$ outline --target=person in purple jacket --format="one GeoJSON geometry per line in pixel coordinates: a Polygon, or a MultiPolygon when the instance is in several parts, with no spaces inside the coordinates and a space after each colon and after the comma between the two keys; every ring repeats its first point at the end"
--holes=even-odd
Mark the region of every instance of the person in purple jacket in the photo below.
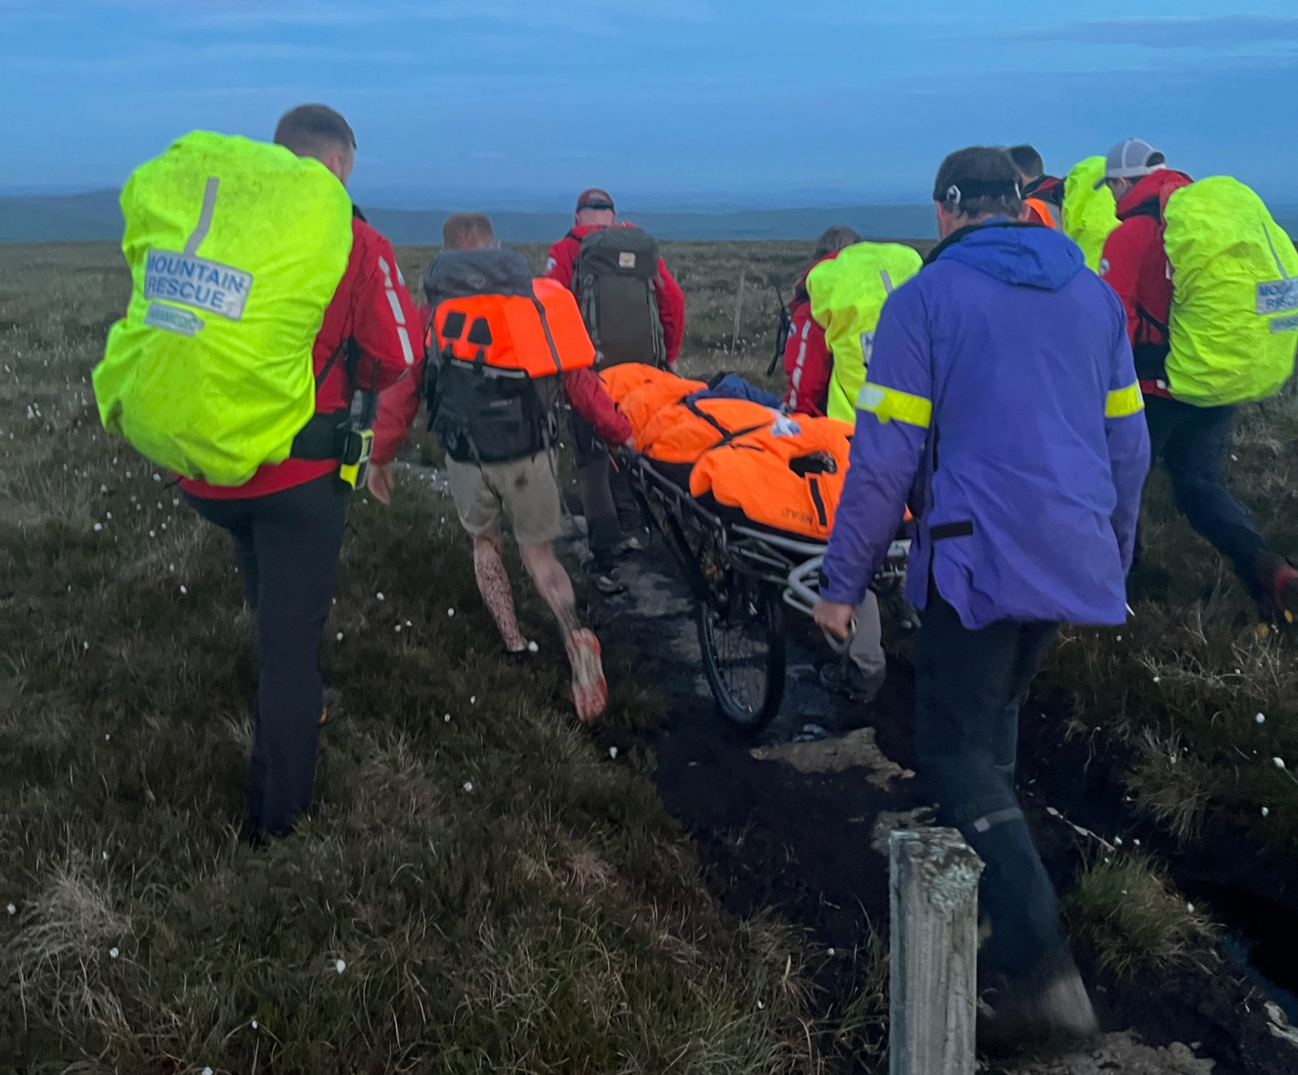
{"type": "Polygon", "coordinates": [[[917,518],[907,585],[909,602],[924,610],[916,657],[915,741],[921,767],[940,803],[939,822],[958,828],[986,865],[980,885],[980,912],[992,931],[981,957],[1000,982],[992,1011],[979,1030],[986,1040],[1090,1035],[1097,1024],[1058,920],[1055,895],[1032,841],[1014,790],[1019,704],[1061,623],[1116,626],[1126,619],[1125,577],[1132,559],[1142,486],[1149,466],[1148,435],[1121,302],[1086,266],[1080,248],[1058,231],[1018,222],[1022,203],[1012,163],[999,148],[971,147],[949,155],[938,172],[934,196],[941,240],[918,275],[897,289],[882,310],[866,382],[861,391],[851,461],[823,568],[816,623],[842,638],[909,505],[917,518]]]}

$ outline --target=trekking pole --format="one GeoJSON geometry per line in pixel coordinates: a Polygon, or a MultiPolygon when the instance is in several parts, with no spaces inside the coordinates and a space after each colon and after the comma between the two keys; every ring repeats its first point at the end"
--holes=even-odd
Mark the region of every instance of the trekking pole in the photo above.
{"type": "Polygon", "coordinates": [[[784,301],[777,276],[772,275],[769,282],[776,292],[779,309],[779,319],[773,356],[766,372],[767,378],[773,375],[783,355],[791,328],[791,321],[787,305],[784,301]]]}

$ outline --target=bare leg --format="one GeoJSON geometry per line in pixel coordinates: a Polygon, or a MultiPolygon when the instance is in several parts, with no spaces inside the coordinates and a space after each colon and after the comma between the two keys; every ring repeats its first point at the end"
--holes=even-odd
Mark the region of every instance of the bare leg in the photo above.
{"type": "Polygon", "coordinates": [[[534,545],[520,544],[520,554],[524,566],[540,594],[555,616],[565,638],[581,628],[575,607],[575,596],[571,581],[562,565],[556,557],[550,543],[534,545]]]}
{"type": "Polygon", "coordinates": [[[512,654],[527,650],[528,642],[521,632],[517,622],[510,581],[501,557],[502,539],[498,527],[473,538],[474,569],[478,588],[501,634],[507,648],[512,654]]]}
{"type": "Polygon", "coordinates": [[[581,625],[576,613],[574,592],[568,574],[555,556],[551,544],[519,545],[523,563],[538,590],[558,621],[571,667],[573,700],[578,716],[584,721],[592,720],[604,711],[607,698],[607,687],[602,668],[600,646],[593,632],[581,625]]]}

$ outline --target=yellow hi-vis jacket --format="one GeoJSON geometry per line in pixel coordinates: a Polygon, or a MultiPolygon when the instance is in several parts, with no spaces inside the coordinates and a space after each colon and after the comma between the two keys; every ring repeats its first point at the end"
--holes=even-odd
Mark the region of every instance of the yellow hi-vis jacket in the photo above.
{"type": "Polygon", "coordinates": [[[891,243],[862,242],[842,249],[836,256],[815,266],[807,276],[806,289],[811,302],[812,317],[825,329],[826,342],[833,355],[833,368],[828,393],[827,416],[853,423],[856,417],[856,401],[864,382],[880,313],[889,294],[898,286],[917,273],[923,264],[920,256],[912,247],[891,243]]]}
{"type": "Polygon", "coordinates": [[[1098,271],[1105,241],[1110,233],[1119,226],[1113,193],[1105,185],[1095,190],[1095,184],[1105,175],[1105,157],[1097,156],[1083,160],[1074,166],[1065,179],[1065,193],[1062,214],[1063,231],[1081,247],[1088,267],[1093,271],[1098,271]]]}
{"type": "Polygon", "coordinates": [[[284,147],[197,130],[179,139],[165,153],[135,169],[120,197],[126,225],[122,248],[132,272],[133,288],[127,315],[111,328],[104,356],[92,376],[104,428],[121,435],[147,458],[184,476],[231,487],[247,481],[261,464],[287,459],[293,439],[314,413],[312,347],[329,303],[345,271],[352,242],[352,205],[344,187],[319,160],[300,158],[284,147]]]}

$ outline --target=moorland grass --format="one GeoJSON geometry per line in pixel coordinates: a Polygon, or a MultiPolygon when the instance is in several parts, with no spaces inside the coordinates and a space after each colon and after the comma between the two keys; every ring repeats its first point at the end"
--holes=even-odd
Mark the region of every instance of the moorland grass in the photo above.
{"type": "MultiPolygon", "coordinates": [[[[643,746],[609,757],[603,732],[578,729],[563,698],[562,654],[534,597],[523,597],[522,616],[544,650],[531,667],[502,663],[450,505],[411,475],[392,511],[357,499],[323,656],[328,678],[344,691],[344,714],[325,731],[314,814],[300,834],[256,856],[237,843],[254,679],[253,632],[225,537],[196,520],[164,478],[100,430],[87,379],[129,284],[111,244],[0,247],[0,990],[0,1058],[31,1071],[174,1070],[810,1071],[874,1051],[886,1005],[880,959],[866,959],[854,1003],[833,1022],[816,1021],[800,938],[773,920],[737,922],[719,911],[703,887],[692,851],[653,793],[643,746]]],[[[1070,698],[1073,728],[1115,739],[1131,759],[1124,777],[1136,806],[1190,843],[1214,814],[1245,822],[1282,854],[1298,842],[1298,667],[1288,632],[1257,639],[1251,603],[1212,549],[1188,529],[1156,472],[1143,515],[1147,559],[1131,586],[1136,617],[1121,631],[1068,630],[1045,664],[1037,690],[1070,698]]],[[[765,377],[776,321],[769,274],[781,274],[787,296],[811,251],[811,243],[667,243],[663,251],[687,291],[689,317],[683,371],[696,377],[732,369],[777,390],[783,376],[765,377]],[[746,283],[738,347],[730,351],[741,269],[746,283]]],[[[1279,550],[1298,551],[1298,500],[1291,474],[1298,404],[1289,396],[1240,411],[1230,482],[1279,550]]],[[[1068,912],[1126,967],[1164,951],[1112,917],[1124,881],[1108,870],[1084,877],[1068,912]]],[[[635,678],[636,654],[613,652],[610,728],[640,728],[662,718],[662,699],[635,678]]],[[[399,250],[407,281],[418,282],[431,250],[399,250]]],[[[408,455],[429,462],[440,453],[418,435],[408,455]]],[[[544,247],[523,248],[538,269],[544,247]]]]}
{"type": "MultiPolygon", "coordinates": [[[[344,692],[342,710],[323,732],[314,811],[296,834],[258,854],[238,842],[254,682],[253,631],[226,536],[196,519],[166,477],[100,430],[87,381],[108,324],[127,296],[125,271],[111,246],[81,245],[0,250],[0,364],[0,1070],[367,1072],[812,1072],[841,1048],[813,1017],[802,937],[772,918],[735,921],[705,891],[693,850],[655,796],[642,749],[611,756],[596,732],[579,727],[564,699],[563,652],[535,598],[522,600],[522,616],[543,650],[531,665],[507,664],[474,587],[470,553],[447,499],[408,476],[391,511],[357,498],[344,548],[338,594],[322,652],[327,678],[344,692]]],[[[650,685],[616,681],[608,727],[638,727],[662,717],[662,702],[650,685]]],[[[634,656],[610,654],[613,670],[628,672],[634,656]]]]}

